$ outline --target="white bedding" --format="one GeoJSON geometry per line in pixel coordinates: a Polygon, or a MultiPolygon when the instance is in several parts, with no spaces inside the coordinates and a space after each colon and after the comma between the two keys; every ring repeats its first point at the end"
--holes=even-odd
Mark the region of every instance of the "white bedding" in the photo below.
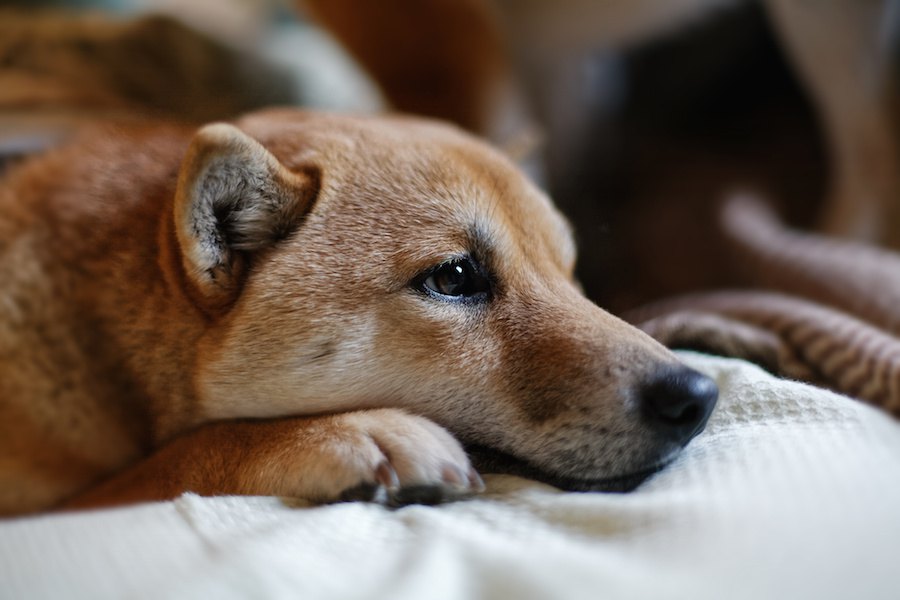
{"type": "Polygon", "coordinates": [[[359,503],[313,508],[294,506],[274,498],[202,498],[189,494],[175,501],[106,511],[25,518],[0,523],[0,598],[307,598],[440,599],[485,597],[522,600],[532,598],[839,599],[898,599],[900,589],[900,424],[877,411],[821,390],[772,378],[747,363],[684,353],[685,361],[718,379],[721,401],[705,433],[692,442],[678,461],[630,494],[564,493],[544,485],[508,476],[487,476],[488,494],[476,499],[438,507],[411,506],[396,511],[359,503]]]}

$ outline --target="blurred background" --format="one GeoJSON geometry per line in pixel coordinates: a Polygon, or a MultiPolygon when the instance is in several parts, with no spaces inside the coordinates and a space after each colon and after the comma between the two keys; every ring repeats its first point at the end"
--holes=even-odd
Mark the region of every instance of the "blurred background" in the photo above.
{"type": "Polygon", "coordinates": [[[517,159],[574,222],[580,249],[578,273],[589,297],[617,312],[669,294],[742,284],[741,277],[719,232],[718,213],[722,200],[735,189],[757,189],[791,225],[893,245],[892,234],[870,224],[893,223],[894,177],[894,2],[867,0],[790,1],[666,0],[613,1],[467,0],[330,0],[299,2],[268,0],[1,0],[0,5],[0,156],[5,166],[64,140],[76,128],[98,121],[165,119],[203,123],[275,103],[357,112],[402,110],[448,119],[489,139],[517,159]],[[855,196],[872,195],[877,209],[856,211],[855,196]],[[832,127],[836,115],[849,114],[847,128],[832,127]],[[861,160],[857,137],[872,151],[861,160]],[[841,90],[839,101],[825,103],[833,88],[841,90]]]}

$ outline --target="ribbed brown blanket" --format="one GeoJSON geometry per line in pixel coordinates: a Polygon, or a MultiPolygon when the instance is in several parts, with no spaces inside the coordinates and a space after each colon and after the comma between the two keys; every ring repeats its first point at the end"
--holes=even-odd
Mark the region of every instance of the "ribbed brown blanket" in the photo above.
{"type": "Polygon", "coordinates": [[[784,226],[766,204],[750,196],[744,195],[733,197],[723,208],[722,226],[735,252],[735,262],[751,289],[695,294],[662,301],[627,313],[624,317],[669,346],[699,349],[752,360],[778,375],[810,382],[882,407],[900,418],[900,321],[900,255],[862,244],[794,231],[784,226]]]}

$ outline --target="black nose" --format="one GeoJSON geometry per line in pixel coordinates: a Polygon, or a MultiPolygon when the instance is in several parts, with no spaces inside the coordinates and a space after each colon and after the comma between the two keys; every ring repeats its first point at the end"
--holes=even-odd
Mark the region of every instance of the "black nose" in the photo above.
{"type": "Polygon", "coordinates": [[[675,368],[660,372],[643,387],[640,399],[644,418],[655,428],[665,435],[680,443],[685,444],[703,430],[716,403],[718,395],[718,388],[713,380],[693,370],[686,368],[675,368]]]}

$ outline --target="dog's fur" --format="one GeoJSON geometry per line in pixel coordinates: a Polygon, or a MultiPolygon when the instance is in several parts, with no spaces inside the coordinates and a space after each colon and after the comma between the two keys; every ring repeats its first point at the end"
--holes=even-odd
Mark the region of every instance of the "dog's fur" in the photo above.
{"type": "Polygon", "coordinates": [[[481,484],[458,440],[509,455],[553,477],[581,481],[610,481],[657,467],[672,457],[689,438],[674,441],[647,424],[639,408],[642,385],[660,373],[684,371],[672,354],[644,334],[594,306],[580,294],[572,276],[575,253],[568,226],[545,197],[501,155],[452,127],[415,119],[342,117],[272,109],[198,130],[160,125],[88,134],[73,144],[15,168],[0,189],[0,514],[17,514],[59,506],[89,506],[172,497],[182,492],[277,494],[327,501],[393,490],[396,502],[449,497],[478,490],[481,484]],[[436,266],[468,254],[481,265],[492,283],[489,298],[466,300],[442,298],[415,285],[436,266]]]}

